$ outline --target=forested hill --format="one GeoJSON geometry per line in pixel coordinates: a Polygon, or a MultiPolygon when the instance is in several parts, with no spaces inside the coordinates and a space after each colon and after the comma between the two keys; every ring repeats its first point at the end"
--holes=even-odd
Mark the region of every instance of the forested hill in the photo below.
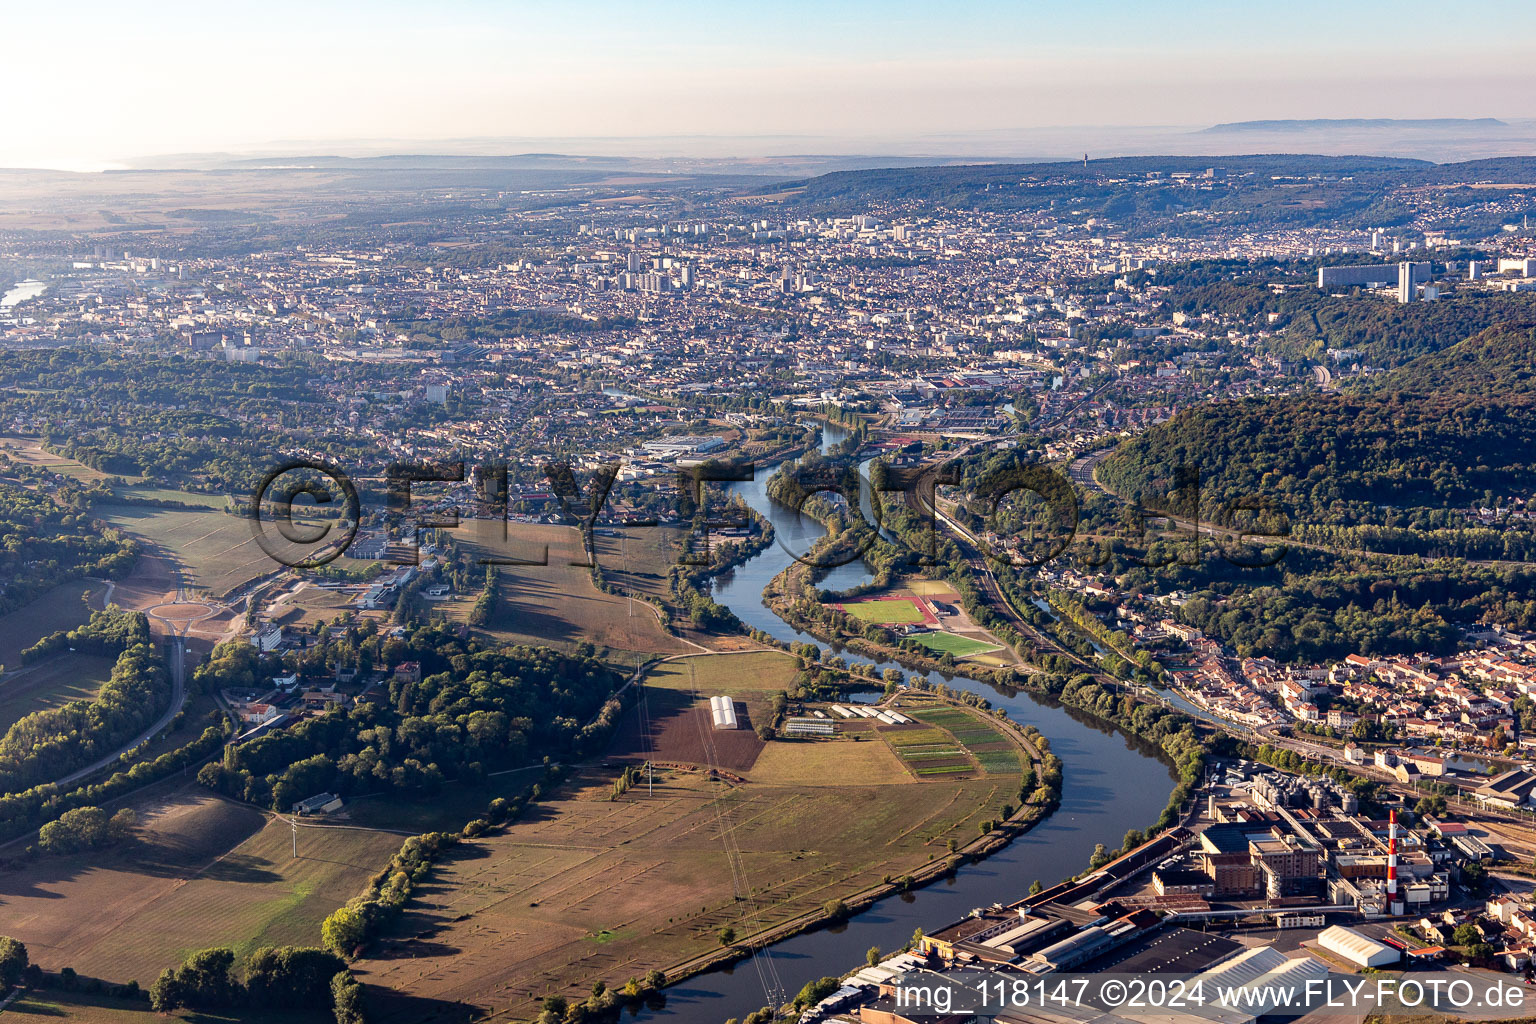
{"type": "Polygon", "coordinates": [[[1492,328],[1440,352],[1424,356],[1381,378],[1365,393],[1286,396],[1217,404],[1191,409],[1121,445],[1100,467],[1100,478],[1110,487],[1153,508],[1163,504],[1175,466],[1199,467],[1202,505],[1209,512],[1230,499],[1262,495],[1277,501],[1294,524],[1354,526],[1371,522],[1405,526],[1430,522],[1427,511],[1494,503],[1536,491],[1536,329],[1521,325],[1492,328]]]}
{"type": "Polygon", "coordinates": [[[1454,292],[1438,301],[1403,304],[1386,301],[1361,301],[1361,295],[1333,295],[1308,286],[1277,291],[1257,275],[1203,283],[1190,273],[1193,284],[1178,288],[1168,301],[1170,311],[1197,315],[1206,311],[1262,327],[1270,333],[1269,347],[1288,358],[1330,364],[1329,349],[1341,355],[1344,363],[1359,362],[1369,366],[1395,368],[1431,352],[1441,351],[1488,329],[1512,323],[1536,322],[1536,293],[1454,292]]]}
{"type": "Polygon", "coordinates": [[[1432,393],[1437,392],[1493,397],[1536,393],[1536,315],[1529,322],[1504,325],[1483,331],[1444,350],[1423,356],[1394,371],[1369,379],[1359,390],[1368,393],[1432,393]]]}
{"type": "Polygon", "coordinates": [[[956,209],[1007,211],[1053,211],[1062,219],[1097,218],[1131,234],[1153,234],[1177,223],[1180,233],[1244,226],[1257,229],[1306,226],[1351,220],[1385,227],[1409,222],[1411,211],[1391,196],[1399,187],[1467,181],[1521,181],[1536,173],[1536,157],[1495,159],[1440,165],[1412,159],[1297,155],[1254,155],[1250,156],[1130,157],[1071,162],[1000,164],[842,171],[776,185],[771,191],[788,206],[810,212],[847,212],[880,203],[921,203],[956,209]],[[1202,177],[1209,168],[1217,172],[1212,178],[1202,177]],[[1173,174],[1195,176],[1175,181],[1173,174]]]}

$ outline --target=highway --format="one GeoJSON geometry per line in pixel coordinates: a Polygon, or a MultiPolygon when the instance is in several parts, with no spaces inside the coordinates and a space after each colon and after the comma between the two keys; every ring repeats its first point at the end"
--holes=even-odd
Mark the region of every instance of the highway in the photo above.
{"type": "Polygon", "coordinates": [[[181,711],[186,700],[185,679],[185,662],[186,656],[184,638],[174,635],[171,639],[172,646],[170,670],[173,688],[168,707],[156,722],[135,738],[112,753],[56,781],[55,785],[64,788],[110,766],[124,754],[151,739],[170,724],[175,715],[181,711]]]}

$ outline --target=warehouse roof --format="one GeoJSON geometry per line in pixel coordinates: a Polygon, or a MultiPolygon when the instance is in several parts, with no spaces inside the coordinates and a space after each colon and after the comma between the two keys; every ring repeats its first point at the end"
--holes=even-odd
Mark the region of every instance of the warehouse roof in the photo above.
{"type": "Polygon", "coordinates": [[[1390,947],[1354,930],[1342,926],[1334,925],[1319,933],[1318,940],[1324,947],[1364,961],[1384,953],[1396,953],[1390,947]]]}

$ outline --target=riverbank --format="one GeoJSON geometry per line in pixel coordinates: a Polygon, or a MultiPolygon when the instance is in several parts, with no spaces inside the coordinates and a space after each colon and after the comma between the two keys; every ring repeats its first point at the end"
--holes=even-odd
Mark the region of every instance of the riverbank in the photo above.
{"type": "MultiPolygon", "coordinates": [[[[627,976],[686,992],[689,980],[745,957],[766,957],[764,946],[816,935],[828,936],[881,899],[909,899],[1041,824],[1059,799],[1060,766],[1045,738],[982,707],[971,695],[914,689],[888,698],[924,724],[892,725],[863,717],[848,720],[837,738],[759,741],[751,729],[709,730],[706,695],[729,695],[744,723],[762,721],[779,696],[806,683],[799,658],[772,651],[680,656],[656,663],[623,693],[626,710],[609,745],[544,780],[527,815],[519,802],[432,843],[432,866],[410,876],[427,878],[366,964],[371,983],[484,1007],[499,1019],[532,1019],[546,995],[585,1005],[590,1023],[611,1019],[605,1001],[587,1002],[594,982],[625,990],[627,976]],[[972,769],[953,782],[924,776],[917,761],[902,761],[893,734],[939,733],[973,757],[972,769]],[[497,954],[506,935],[519,935],[516,961],[503,963],[497,954]],[[468,899],[465,894],[509,892],[516,898],[468,899]]],[[[816,704],[854,703],[821,682],[816,704]]]]}
{"type": "Polygon", "coordinates": [[[731,946],[679,961],[664,970],[669,986],[747,958],[773,944],[843,920],[869,908],[884,899],[921,889],[948,877],[965,864],[979,862],[1035,828],[1059,807],[1061,790],[1061,761],[1050,752],[1049,741],[1037,730],[1017,724],[1004,715],[990,714],[957,697],[924,688],[920,693],[936,705],[963,709],[999,726],[1025,757],[1029,767],[1021,777],[1020,804],[1012,815],[940,858],[899,879],[886,878],[838,900],[838,909],[826,908],[805,914],[754,934],[745,936],[731,946]]]}
{"type": "MultiPolygon", "coordinates": [[[[976,907],[1022,899],[1031,879],[1065,879],[1082,871],[1099,843],[1118,849],[1129,823],[1145,820],[1148,808],[1162,805],[1176,781],[1157,748],[1109,722],[1057,700],[1025,676],[1018,688],[936,670],[925,673],[889,659],[873,658],[847,649],[830,651],[855,671],[878,675],[897,670],[919,681],[988,700],[1020,728],[1032,727],[1050,739],[1051,753],[1061,760],[1063,778],[1058,808],[1006,843],[997,835],[981,863],[958,862],[952,873],[918,889],[891,892],[836,925],[808,928],[755,953],[752,968],[727,966],[701,972],[667,988],[665,1005],[641,1008],[637,1020],[651,1024],[719,1024],[730,1017],[741,1018],[768,1002],[778,1006],[807,981],[862,963],[870,946],[893,951],[909,941],[914,931],[960,919],[976,907]],[[787,990],[777,995],[765,974],[778,974],[787,990]]],[[[762,602],[768,583],[827,533],[818,523],[772,501],[767,493],[769,467],[760,468],[755,480],[723,485],[773,524],[778,541],[749,562],[715,576],[710,586],[712,598],[733,612],[755,637],[783,648],[828,643],[784,621],[762,602]]],[[[870,583],[868,568],[858,561],[830,570],[819,582],[838,592],[870,583]]],[[[823,446],[842,440],[831,430],[823,446]]]]}
{"type": "MultiPolygon", "coordinates": [[[[763,594],[764,604],[788,624],[827,643],[874,657],[883,657],[915,670],[965,676],[1003,687],[1021,688],[1049,695],[1151,743],[1179,774],[1180,782],[1147,833],[1149,837],[1174,826],[1181,817],[1204,768],[1206,745],[1198,733],[1199,722],[1160,704],[1143,700],[1133,691],[1108,681],[1111,676],[1082,673],[1070,678],[1057,674],[975,666],[931,658],[903,647],[875,642],[866,635],[852,632],[856,625],[847,616],[826,607],[814,596],[814,566],[851,556],[856,551],[890,543],[860,534],[868,525],[848,523],[841,510],[818,498],[806,502],[799,512],[817,521],[827,533],[811,547],[809,557],[792,562],[770,581],[763,594]],[[814,618],[804,613],[813,602],[821,614],[814,618]],[[1157,709],[1151,714],[1137,709],[1157,709]]],[[[976,618],[981,617],[974,590],[944,573],[976,618]]],[[[999,633],[1016,655],[1021,637],[999,633]]],[[[892,526],[899,537],[907,524],[901,515],[893,517],[892,526]]],[[[773,498],[777,489],[772,480],[767,493],[773,498]]]]}

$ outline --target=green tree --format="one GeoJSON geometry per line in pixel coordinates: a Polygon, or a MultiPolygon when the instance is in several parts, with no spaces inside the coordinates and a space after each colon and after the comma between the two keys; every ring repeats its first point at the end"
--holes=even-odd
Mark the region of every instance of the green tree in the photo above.
{"type": "Polygon", "coordinates": [[[336,1024],[365,1024],[366,1019],[363,1001],[363,988],[356,980],[349,971],[344,969],[336,973],[332,978],[330,984],[334,1017],[336,1024]]]}
{"type": "Polygon", "coordinates": [[[163,1014],[169,1013],[185,1005],[184,987],[180,982],[175,968],[167,968],[157,978],[149,990],[150,1005],[155,1012],[163,1014]]]}
{"type": "Polygon", "coordinates": [[[13,938],[0,935],[0,993],[19,984],[29,964],[28,952],[24,944],[13,938]]]}
{"type": "Polygon", "coordinates": [[[724,926],[717,932],[720,945],[724,946],[728,946],[736,942],[737,934],[734,928],[730,926],[724,926]]]}
{"type": "Polygon", "coordinates": [[[801,1008],[814,1005],[838,989],[839,983],[837,977],[825,976],[816,980],[809,982],[802,988],[793,1001],[795,1008],[801,1008]]]}
{"type": "Polygon", "coordinates": [[[336,974],[346,969],[345,962],[332,951],[312,947],[263,947],[253,952],[246,965],[246,987],[253,1004],[265,1007],[288,1008],[323,1008],[331,1002],[331,981],[336,974]]]}
{"type": "Polygon", "coordinates": [[[107,843],[113,835],[109,816],[100,807],[86,806],[67,811],[57,819],[42,826],[39,832],[38,848],[44,852],[52,854],[69,854],[97,848],[107,843]]]}
{"type": "Polygon", "coordinates": [[[198,951],[187,957],[179,967],[165,969],[150,989],[151,1007],[162,1013],[184,1007],[200,1010],[219,1009],[235,1005],[245,993],[233,974],[234,951],[226,946],[198,951]]]}
{"type": "Polygon", "coordinates": [[[326,948],[342,956],[350,956],[353,950],[362,944],[366,936],[366,918],[360,909],[349,904],[339,908],[326,918],[322,925],[322,940],[326,948]]]}

